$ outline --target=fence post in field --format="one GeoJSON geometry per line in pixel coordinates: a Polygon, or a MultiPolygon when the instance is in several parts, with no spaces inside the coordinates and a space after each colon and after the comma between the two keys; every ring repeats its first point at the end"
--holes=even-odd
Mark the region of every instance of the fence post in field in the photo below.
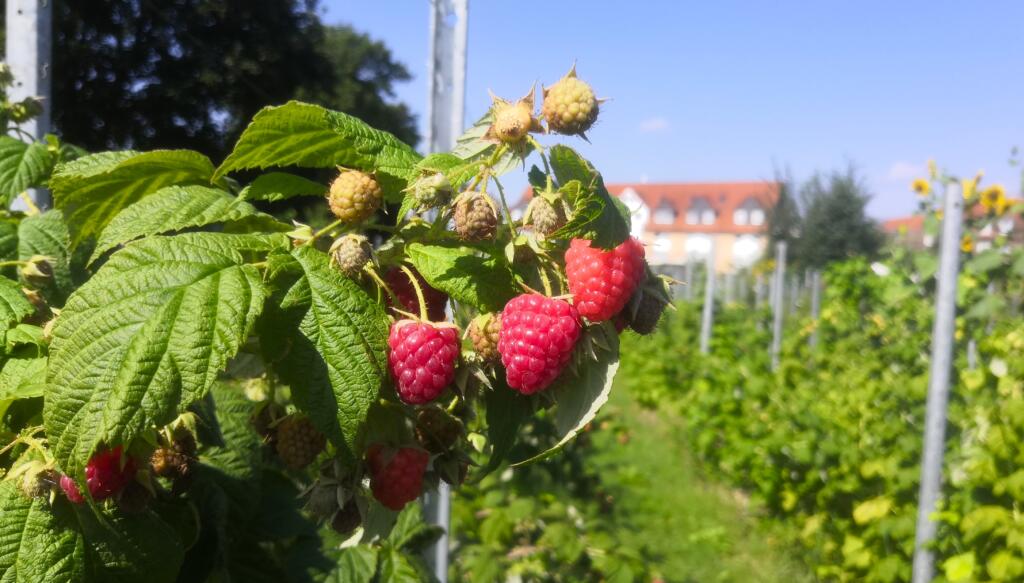
{"type": "MultiPolygon", "coordinates": [[[[431,152],[441,152],[450,150],[463,131],[468,29],[468,0],[430,0],[429,43],[427,125],[426,142],[431,152]]],[[[426,492],[422,497],[424,520],[429,524],[440,526],[443,530],[441,537],[424,551],[426,561],[434,576],[441,583],[447,583],[449,543],[448,533],[450,525],[450,488],[445,482],[441,481],[436,492],[426,492]]]]}
{"type": "Polygon", "coordinates": [[[942,471],[954,334],[957,285],[963,203],[959,184],[954,183],[946,186],[940,253],[927,399],[920,485],[915,536],[915,550],[913,560],[912,583],[929,583],[934,577],[934,554],[927,546],[935,537],[937,526],[930,516],[934,512],[941,493],[942,471]]]}
{"type": "Polygon", "coordinates": [[[756,276],[754,287],[755,299],[755,308],[759,309],[763,306],[765,299],[765,293],[764,276],[759,273],[756,276]]]}
{"type": "Polygon", "coordinates": [[[700,352],[703,354],[708,354],[710,346],[710,340],[713,322],[714,312],[715,288],[716,273],[715,272],[715,245],[713,241],[709,252],[706,264],[706,283],[704,293],[704,303],[702,311],[702,316],[700,338],[700,352]]]}
{"type": "Polygon", "coordinates": [[[822,284],[821,277],[821,273],[818,269],[810,272],[811,290],[811,317],[814,327],[809,339],[809,345],[812,350],[815,349],[818,343],[818,333],[821,303],[822,284]]]}
{"type": "Polygon", "coordinates": [[[773,330],[771,349],[771,366],[773,371],[777,369],[779,365],[783,319],[783,314],[785,307],[785,283],[786,241],[779,241],[776,246],[776,269],[772,284],[772,296],[773,330]]]}
{"type": "Polygon", "coordinates": [[[685,265],[685,276],[684,299],[687,301],[692,301],[694,297],[694,278],[695,272],[694,263],[691,258],[687,258],[685,265]]]}
{"type": "MultiPolygon", "coordinates": [[[[19,125],[36,140],[42,140],[51,129],[52,107],[51,89],[52,71],[52,1],[28,0],[6,0],[6,36],[5,49],[6,61],[14,78],[14,83],[9,89],[8,97],[12,103],[28,97],[37,97],[42,99],[42,113],[33,119],[19,125]]],[[[44,189],[30,189],[27,195],[37,207],[44,209],[51,207],[50,193],[44,189]]],[[[15,208],[27,208],[21,200],[15,202],[15,208]]]]}
{"type": "Polygon", "coordinates": [[[724,277],[724,300],[725,304],[732,304],[735,300],[735,293],[734,284],[735,280],[733,272],[727,272],[724,277]]]}

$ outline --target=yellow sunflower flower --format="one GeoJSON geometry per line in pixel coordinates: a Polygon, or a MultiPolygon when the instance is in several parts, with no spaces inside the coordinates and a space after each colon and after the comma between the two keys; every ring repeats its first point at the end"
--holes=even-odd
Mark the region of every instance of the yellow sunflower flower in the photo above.
{"type": "Polygon", "coordinates": [[[973,251],[974,247],[974,243],[973,239],[971,235],[964,235],[961,241],[960,248],[965,253],[969,253],[973,251]]]}
{"type": "Polygon", "coordinates": [[[913,181],[911,186],[912,190],[920,196],[927,196],[931,190],[931,186],[929,181],[923,178],[918,178],[913,181]]]}
{"type": "Polygon", "coordinates": [[[981,204],[986,211],[1000,214],[1005,211],[1008,206],[1004,187],[998,184],[989,187],[982,192],[980,199],[981,204]]]}

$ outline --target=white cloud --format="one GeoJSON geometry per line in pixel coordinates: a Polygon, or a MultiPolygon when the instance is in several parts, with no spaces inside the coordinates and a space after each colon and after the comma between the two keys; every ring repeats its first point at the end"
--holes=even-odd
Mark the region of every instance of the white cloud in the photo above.
{"type": "Polygon", "coordinates": [[[640,122],[639,127],[640,131],[646,133],[652,133],[666,131],[669,127],[669,121],[662,117],[651,117],[640,122]]]}
{"type": "Polygon", "coordinates": [[[919,164],[903,161],[897,161],[890,166],[887,173],[886,178],[891,181],[896,182],[906,182],[927,175],[927,169],[925,164],[919,164]]]}

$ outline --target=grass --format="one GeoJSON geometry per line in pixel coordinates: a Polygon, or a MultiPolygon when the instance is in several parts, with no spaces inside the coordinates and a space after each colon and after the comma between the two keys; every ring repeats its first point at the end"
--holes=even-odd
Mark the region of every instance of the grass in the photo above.
{"type": "Polygon", "coordinates": [[[640,408],[623,387],[616,387],[607,409],[619,430],[595,432],[594,453],[587,460],[597,468],[608,491],[613,496],[616,521],[634,527],[620,533],[628,543],[645,546],[656,558],[654,568],[666,582],[787,582],[812,581],[808,571],[783,548],[781,539],[760,523],[745,497],[704,479],[687,449],[680,420],[640,408]]]}

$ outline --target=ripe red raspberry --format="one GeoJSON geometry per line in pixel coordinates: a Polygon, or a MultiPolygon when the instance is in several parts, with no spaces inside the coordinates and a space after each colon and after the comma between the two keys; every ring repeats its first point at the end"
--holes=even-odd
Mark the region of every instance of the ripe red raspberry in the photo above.
{"type": "MultiPolygon", "coordinates": [[[[122,457],[123,449],[120,445],[114,448],[96,453],[87,464],[85,471],[87,487],[93,499],[97,501],[103,500],[117,494],[122,490],[134,479],[137,468],[135,460],[129,456],[125,457],[122,468],[122,457]]],[[[70,501],[76,504],[84,503],[85,498],[71,477],[63,474],[60,480],[60,485],[70,501]]]]}
{"type": "MultiPolygon", "coordinates": [[[[400,309],[416,315],[420,313],[418,301],[415,290],[408,276],[402,269],[395,267],[385,272],[384,277],[385,282],[398,298],[401,304],[400,309]]],[[[437,322],[444,321],[446,317],[445,309],[448,299],[448,295],[430,286],[417,271],[412,270],[423,294],[427,307],[428,320],[437,322]]],[[[391,306],[391,300],[388,296],[388,305],[391,306]]]]}
{"type": "Polygon", "coordinates": [[[395,450],[375,444],[368,450],[368,459],[371,471],[371,490],[375,498],[384,506],[395,511],[400,511],[409,502],[413,501],[421,494],[423,479],[430,457],[427,452],[416,448],[406,447],[395,450]]]}
{"type": "Polygon", "coordinates": [[[570,291],[574,297],[574,304],[581,315],[594,322],[598,322],[610,319],[624,307],[639,284],[643,280],[645,272],[644,249],[639,241],[632,237],[612,250],[607,250],[591,247],[589,240],[573,239],[565,255],[566,274],[570,291]]]}
{"type": "Polygon", "coordinates": [[[411,404],[423,404],[436,399],[453,380],[460,351],[458,328],[450,324],[436,324],[406,319],[395,322],[391,327],[388,343],[390,348],[388,358],[389,366],[399,397],[405,402],[411,404]]]}
{"type": "Polygon", "coordinates": [[[510,387],[524,394],[531,394],[544,389],[552,383],[568,362],[582,330],[577,309],[565,301],[546,297],[538,294],[523,294],[509,301],[502,312],[502,325],[498,347],[506,372],[507,381],[510,387]]]}

